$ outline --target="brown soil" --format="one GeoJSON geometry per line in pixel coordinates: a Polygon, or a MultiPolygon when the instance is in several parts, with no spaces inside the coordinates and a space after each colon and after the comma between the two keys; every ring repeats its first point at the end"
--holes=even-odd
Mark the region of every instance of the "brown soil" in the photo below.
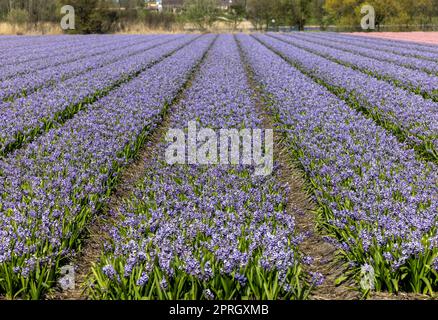
{"type": "Polygon", "coordinates": [[[411,293],[407,293],[401,292],[397,294],[392,294],[385,292],[375,292],[367,299],[372,300],[434,300],[434,298],[430,296],[426,295],[411,293]]]}
{"type": "Polygon", "coordinates": [[[289,195],[289,210],[294,215],[296,223],[297,231],[307,235],[300,246],[300,250],[306,255],[310,256],[313,260],[311,264],[305,267],[306,272],[319,272],[324,276],[325,280],[323,284],[313,290],[310,298],[318,300],[335,300],[358,299],[359,295],[356,287],[351,283],[347,283],[337,286],[335,284],[336,279],[343,274],[344,269],[341,263],[336,258],[336,249],[333,245],[326,242],[319,231],[317,230],[316,215],[313,210],[315,205],[307,194],[303,175],[301,173],[294,164],[288,151],[281,141],[282,137],[277,137],[274,152],[275,159],[280,162],[281,175],[280,180],[284,183],[288,185],[291,191],[289,195]]]}

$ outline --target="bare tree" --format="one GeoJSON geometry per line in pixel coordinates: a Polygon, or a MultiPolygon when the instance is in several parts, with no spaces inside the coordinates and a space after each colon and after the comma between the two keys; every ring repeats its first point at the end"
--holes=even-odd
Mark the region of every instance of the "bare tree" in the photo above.
{"type": "Polygon", "coordinates": [[[217,19],[219,11],[218,6],[218,0],[186,0],[184,3],[184,7],[185,15],[188,21],[194,24],[202,30],[205,30],[212,26],[212,25],[217,19]]]}

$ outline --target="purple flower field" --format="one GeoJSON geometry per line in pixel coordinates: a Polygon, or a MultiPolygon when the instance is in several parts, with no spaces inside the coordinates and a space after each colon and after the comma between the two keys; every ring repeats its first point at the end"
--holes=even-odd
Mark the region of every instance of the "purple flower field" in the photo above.
{"type": "Polygon", "coordinates": [[[92,230],[99,217],[106,216],[102,240],[81,286],[87,299],[228,299],[272,300],[310,299],[319,287],[330,286],[335,281],[314,267],[314,252],[303,244],[310,235],[302,230],[300,215],[314,215],[314,232],[336,249],[335,256],[342,271],[335,284],[347,283],[363,297],[375,291],[396,294],[400,292],[433,295],[438,288],[438,46],[416,44],[333,33],[270,33],[246,35],[197,35],[0,37],[0,299],[46,299],[62,291],[62,267],[77,264],[93,237],[92,230]],[[169,143],[161,132],[171,128],[184,130],[192,120],[205,129],[274,129],[274,170],[267,176],[254,176],[255,165],[240,161],[234,164],[169,164],[164,160],[169,143]],[[302,210],[293,206],[297,191],[291,192],[285,165],[290,165],[303,182],[299,192],[313,207],[302,210]],[[113,196],[126,188],[121,203],[114,204],[113,196]],[[141,155],[149,160],[140,170],[136,165],[141,155]],[[370,289],[363,286],[365,276],[372,274],[370,289]],[[126,173],[136,176],[127,189],[126,173]]]}

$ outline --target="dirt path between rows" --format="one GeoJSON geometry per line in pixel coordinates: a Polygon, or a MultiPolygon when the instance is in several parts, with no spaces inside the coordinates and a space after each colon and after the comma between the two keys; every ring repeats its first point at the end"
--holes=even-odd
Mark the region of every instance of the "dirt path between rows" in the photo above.
{"type": "Polygon", "coordinates": [[[102,253],[104,243],[109,239],[109,232],[112,227],[117,221],[117,214],[123,203],[131,194],[137,184],[144,176],[145,169],[149,164],[155,160],[155,156],[154,151],[163,140],[166,133],[169,127],[169,121],[172,115],[177,112],[177,108],[186,91],[190,86],[198,71],[216,41],[217,36],[212,42],[200,60],[193,69],[188,79],[172,102],[166,109],[163,115],[163,119],[151,134],[145,145],[143,146],[135,160],[126,168],[122,174],[117,187],[110,197],[108,204],[101,214],[97,215],[96,219],[91,223],[87,232],[88,236],[79,255],[70,264],[75,266],[75,289],[71,290],[63,291],[59,288],[54,292],[47,295],[46,299],[63,300],[84,300],[88,299],[86,289],[90,286],[87,282],[88,278],[92,271],[93,264],[97,262],[102,253]]]}

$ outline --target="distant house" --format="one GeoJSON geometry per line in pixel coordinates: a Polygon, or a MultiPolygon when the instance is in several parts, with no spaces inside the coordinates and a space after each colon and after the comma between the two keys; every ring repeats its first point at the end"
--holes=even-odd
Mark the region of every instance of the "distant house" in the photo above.
{"type": "MultiPolygon", "coordinates": [[[[178,11],[182,9],[184,5],[184,0],[161,0],[163,9],[165,10],[174,11],[178,11]]],[[[229,9],[230,6],[234,3],[240,3],[244,1],[245,0],[217,0],[218,6],[219,9],[225,10],[229,9]]]]}
{"type": "Polygon", "coordinates": [[[145,5],[146,9],[152,11],[156,11],[160,12],[163,10],[162,1],[163,0],[145,0],[145,5]]]}

